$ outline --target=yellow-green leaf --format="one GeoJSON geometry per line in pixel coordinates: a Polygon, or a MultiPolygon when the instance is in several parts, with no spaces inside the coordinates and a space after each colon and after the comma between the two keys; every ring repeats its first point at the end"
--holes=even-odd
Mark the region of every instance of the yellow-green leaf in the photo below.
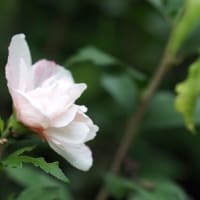
{"type": "Polygon", "coordinates": [[[173,54],[172,55],[176,54],[179,49],[188,36],[195,28],[200,22],[200,11],[199,13],[200,7],[200,1],[198,0],[186,0],[184,12],[181,18],[177,22],[177,24],[175,24],[174,28],[168,48],[169,53],[173,54]]]}
{"type": "Polygon", "coordinates": [[[176,86],[177,98],[176,96],[175,104],[176,110],[183,114],[186,124],[187,128],[191,131],[194,132],[195,130],[195,111],[197,99],[200,93],[200,59],[199,59],[190,66],[188,75],[185,81],[184,81],[176,86]]]}

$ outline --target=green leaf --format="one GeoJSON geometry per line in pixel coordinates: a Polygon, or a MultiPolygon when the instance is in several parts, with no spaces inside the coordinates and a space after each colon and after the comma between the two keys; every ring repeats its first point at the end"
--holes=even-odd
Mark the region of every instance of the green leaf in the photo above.
{"type": "Polygon", "coordinates": [[[197,26],[200,22],[200,11],[199,13],[200,7],[200,1],[198,0],[186,0],[185,3],[185,8],[184,12],[182,16],[177,22],[177,23],[174,27],[174,29],[172,33],[170,42],[167,50],[168,50],[169,53],[173,55],[176,54],[182,45],[186,40],[188,36],[197,26]]]}
{"type": "Polygon", "coordinates": [[[36,158],[28,156],[22,155],[25,152],[33,150],[34,147],[26,147],[19,150],[8,156],[6,160],[2,161],[2,164],[5,166],[20,168],[22,168],[24,162],[25,163],[29,163],[34,165],[35,166],[40,168],[47,173],[48,173],[62,181],[67,182],[68,182],[68,180],[62,171],[59,167],[59,163],[57,162],[48,163],[43,159],[45,158],[36,158]]]}
{"type": "Polygon", "coordinates": [[[108,68],[108,66],[114,66],[116,72],[116,68],[125,69],[132,75],[135,80],[142,81],[146,80],[146,76],[142,73],[130,66],[122,62],[118,59],[94,47],[90,46],[88,47],[81,48],[80,51],[73,56],[66,62],[66,66],[71,66],[77,64],[88,62],[90,62],[95,65],[98,66],[102,67],[106,67],[107,70],[108,68]]]}
{"type": "Polygon", "coordinates": [[[146,131],[158,129],[168,129],[180,127],[184,127],[184,121],[180,113],[177,113],[174,106],[175,99],[175,95],[172,93],[168,91],[160,91],[153,97],[149,105],[143,122],[142,129],[146,131]]]}
{"type": "Polygon", "coordinates": [[[172,181],[167,179],[158,179],[154,180],[148,179],[130,180],[124,178],[111,175],[110,175],[106,178],[106,182],[107,188],[110,194],[119,199],[129,196],[129,200],[137,199],[138,200],[189,200],[188,196],[187,196],[181,188],[172,181]]]}
{"type": "Polygon", "coordinates": [[[184,0],[175,0],[171,1],[161,0],[146,0],[148,1],[161,13],[166,20],[170,22],[178,16],[181,10],[182,6],[182,5],[184,2],[184,0]]]}
{"type": "Polygon", "coordinates": [[[104,75],[102,78],[102,85],[105,90],[122,106],[127,109],[133,108],[136,104],[137,90],[136,86],[133,80],[126,74],[121,74],[119,75],[104,75]]]}
{"type": "Polygon", "coordinates": [[[106,186],[110,194],[111,194],[117,198],[120,199],[125,196],[132,192],[133,191],[138,191],[144,195],[144,196],[148,197],[148,193],[143,189],[135,183],[133,181],[120,177],[119,177],[112,175],[108,175],[106,178],[106,186]]]}
{"type": "Polygon", "coordinates": [[[88,47],[82,48],[77,54],[73,56],[68,60],[68,64],[70,65],[76,63],[88,61],[92,62],[97,65],[104,66],[108,65],[112,65],[120,61],[111,56],[95,48],[95,47],[90,46],[88,47]]]}
{"type": "Polygon", "coordinates": [[[129,199],[130,200],[168,200],[189,200],[189,198],[181,188],[172,181],[168,180],[162,180],[163,179],[159,180],[151,181],[146,182],[145,180],[141,181],[140,185],[141,184],[145,186],[148,185],[146,186],[150,185],[149,192],[148,190],[148,186],[146,190],[148,191],[148,196],[149,197],[145,196],[139,192],[135,192],[129,199]]]}
{"type": "Polygon", "coordinates": [[[199,95],[200,91],[200,59],[199,59],[190,66],[188,75],[185,81],[177,85],[176,88],[177,95],[175,103],[176,110],[181,113],[184,117],[186,125],[189,130],[193,132],[195,131],[195,110],[197,103],[197,99],[199,95]]]}
{"type": "MultiPolygon", "coordinates": [[[[133,152],[131,156],[135,159],[137,163],[139,163],[140,168],[137,175],[140,177],[152,177],[163,178],[178,179],[184,176],[185,172],[185,169],[183,163],[174,156],[167,152],[161,148],[156,147],[156,145],[152,144],[149,143],[148,139],[144,140],[145,139],[140,139],[135,142],[134,148],[133,152]]],[[[147,131],[148,135],[151,134],[150,130],[147,131]]],[[[153,131],[154,136],[155,135],[155,131],[153,131]]],[[[132,149],[129,151],[132,152],[132,149]]],[[[148,136],[151,137],[153,136],[148,136]]]]}
{"type": "Polygon", "coordinates": [[[35,185],[35,183],[37,183],[37,187],[56,187],[60,188],[60,192],[62,192],[65,197],[64,199],[72,199],[68,189],[65,183],[63,186],[62,182],[59,181],[41,171],[36,168],[35,168],[28,166],[24,165],[26,166],[23,166],[23,169],[19,168],[15,168],[7,167],[5,170],[7,176],[21,186],[24,187],[28,188],[36,186],[35,185]]]}
{"type": "Polygon", "coordinates": [[[34,186],[26,189],[18,196],[16,200],[37,200],[42,198],[44,200],[68,200],[65,196],[64,197],[62,192],[61,192],[59,187],[42,187],[34,186]]]}

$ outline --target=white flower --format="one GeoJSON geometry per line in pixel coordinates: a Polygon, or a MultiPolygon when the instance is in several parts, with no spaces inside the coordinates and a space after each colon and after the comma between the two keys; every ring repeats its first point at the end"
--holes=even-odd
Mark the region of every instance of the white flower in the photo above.
{"type": "Polygon", "coordinates": [[[9,49],[8,61],[6,67],[6,75],[9,91],[12,97],[17,119],[25,125],[36,132],[49,143],[52,149],[62,156],[78,169],[86,171],[92,166],[92,155],[90,150],[84,143],[94,138],[98,129],[98,128],[85,113],[87,110],[85,106],[76,105],[75,102],[86,88],[86,84],[82,83],[78,84],[74,83],[73,77],[69,71],[51,61],[41,60],[32,65],[29,49],[23,34],[20,34],[13,36],[9,49]]]}

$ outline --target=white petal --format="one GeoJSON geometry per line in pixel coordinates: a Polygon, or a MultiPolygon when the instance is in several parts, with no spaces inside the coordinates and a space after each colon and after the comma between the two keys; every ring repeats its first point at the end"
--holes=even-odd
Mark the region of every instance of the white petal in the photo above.
{"type": "Polygon", "coordinates": [[[21,59],[20,62],[19,71],[19,75],[18,88],[22,91],[28,91],[32,89],[33,89],[33,76],[31,68],[28,68],[25,63],[23,59],[21,59]]]}
{"type": "Polygon", "coordinates": [[[89,141],[95,138],[96,137],[96,133],[99,129],[97,125],[95,125],[92,121],[87,115],[80,111],[79,111],[76,116],[75,120],[78,122],[81,122],[87,124],[87,125],[89,129],[89,133],[88,131],[87,137],[85,141],[85,142],[88,141],[89,141]]]}
{"type": "Polygon", "coordinates": [[[34,81],[35,88],[39,86],[45,81],[51,77],[56,73],[57,73],[58,68],[55,62],[50,61],[43,59],[44,60],[40,60],[33,65],[34,81]]]}
{"type": "Polygon", "coordinates": [[[62,108],[63,111],[58,115],[52,118],[51,122],[51,126],[54,127],[62,127],[66,126],[71,122],[73,121],[76,116],[78,111],[79,110],[81,109],[85,111],[88,109],[84,106],[80,106],[73,104],[72,103],[74,102],[69,102],[70,107],[66,105],[65,108],[62,108]]]}
{"type": "Polygon", "coordinates": [[[97,133],[99,129],[98,126],[97,126],[93,124],[92,123],[89,127],[89,131],[90,130],[87,135],[86,142],[91,140],[95,138],[96,136],[96,131],[97,133]]]}
{"type": "Polygon", "coordinates": [[[57,143],[57,141],[49,140],[47,140],[52,149],[67,160],[68,161],[75,167],[81,170],[86,171],[90,169],[93,163],[92,154],[89,148],[84,144],[72,145],[73,144],[63,143],[57,143]]]}
{"type": "Polygon", "coordinates": [[[71,106],[64,112],[57,116],[53,118],[52,118],[51,122],[51,126],[54,127],[62,127],[66,126],[75,118],[77,111],[77,106],[73,105],[71,106]]]}
{"type": "Polygon", "coordinates": [[[45,117],[36,107],[33,102],[29,101],[29,100],[26,96],[26,95],[19,91],[16,91],[12,90],[12,94],[15,110],[16,110],[17,118],[20,121],[24,124],[30,127],[38,128],[45,128],[48,126],[49,122],[48,118],[45,117]]]}
{"type": "Polygon", "coordinates": [[[48,136],[46,137],[51,138],[51,140],[57,141],[57,143],[63,143],[61,142],[75,144],[80,144],[85,142],[88,135],[89,130],[90,131],[88,126],[84,123],[76,122],[73,121],[73,122],[66,126],[61,128],[52,128],[54,127],[48,128],[44,133],[48,136]]]}
{"type": "Polygon", "coordinates": [[[40,60],[33,65],[35,87],[42,86],[40,85],[45,83],[47,85],[53,84],[57,81],[63,79],[65,79],[70,85],[74,83],[73,78],[71,74],[68,70],[63,67],[56,64],[55,62],[43,59],[44,60],[40,60]],[[46,83],[44,82],[47,81],[46,83]]]}
{"type": "Polygon", "coordinates": [[[80,97],[83,92],[87,87],[87,85],[83,83],[79,83],[81,84],[75,84],[69,88],[68,93],[70,103],[71,102],[73,102],[80,97]]]}
{"type": "Polygon", "coordinates": [[[21,71],[20,67],[21,63],[21,60],[23,60],[25,67],[30,68],[31,66],[31,58],[28,46],[25,40],[25,36],[22,34],[17,34],[19,35],[15,35],[12,39],[9,48],[9,54],[7,63],[6,68],[6,77],[8,81],[8,85],[16,89],[20,89],[19,86],[19,82],[20,78],[27,78],[25,77],[19,77],[21,76],[20,71],[21,71]]]}

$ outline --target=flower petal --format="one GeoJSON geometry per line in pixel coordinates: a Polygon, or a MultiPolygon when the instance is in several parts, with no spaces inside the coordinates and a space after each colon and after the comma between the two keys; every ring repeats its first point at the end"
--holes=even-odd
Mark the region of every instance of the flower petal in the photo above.
{"type": "Polygon", "coordinates": [[[48,87],[40,87],[36,89],[26,93],[28,98],[32,101],[35,102],[34,104],[37,108],[42,113],[49,118],[52,123],[52,126],[61,127],[61,126],[65,126],[71,122],[75,116],[76,113],[78,109],[78,106],[74,105],[74,101],[80,96],[81,92],[85,89],[85,85],[83,84],[76,84],[71,87],[73,88],[68,89],[67,87],[65,90],[65,84],[63,83],[59,83],[63,81],[57,81],[58,83],[48,87]]]}
{"type": "Polygon", "coordinates": [[[77,111],[77,106],[73,105],[69,107],[66,111],[67,112],[64,112],[57,116],[51,119],[51,127],[57,127],[57,128],[66,126],[67,125],[75,118],[77,111]]]}
{"type": "Polygon", "coordinates": [[[78,144],[58,143],[57,141],[51,140],[47,140],[51,148],[60,155],[70,162],[72,165],[80,170],[86,171],[89,170],[93,163],[92,154],[89,148],[84,144],[78,144]]]}
{"type": "Polygon", "coordinates": [[[63,143],[61,142],[75,144],[80,144],[85,142],[89,131],[90,131],[88,125],[84,123],[73,121],[73,122],[66,126],[61,128],[55,128],[53,127],[49,128],[44,132],[47,136],[47,138],[51,138],[53,140],[58,142],[59,143],[63,143]]]}
{"type": "Polygon", "coordinates": [[[51,61],[50,61],[43,59],[44,60],[40,60],[33,65],[34,75],[34,79],[35,87],[41,86],[41,84],[48,80],[48,85],[51,83],[55,83],[55,81],[62,79],[64,79],[71,83],[71,84],[74,83],[73,78],[70,72],[61,66],[57,65],[55,62],[51,61]]]}
{"type": "Polygon", "coordinates": [[[48,126],[49,122],[48,118],[39,111],[35,106],[26,96],[26,95],[19,91],[13,90],[12,89],[12,94],[15,110],[17,115],[17,119],[27,126],[37,128],[45,128],[48,126]]]}
{"type": "Polygon", "coordinates": [[[31,58],[28,46],[25,40],[25,38],[24,34],[17,34],[19,35],[15,35],[12,39],[9,48],[9,54],[7,63],[6,68],[6,79],[7,77],[9,87],[12,87],[16,89],[20,89],[20,79],[25,78],[27,77],[21,77],[22,73],[21,72],[24,67],[29,68],[31,67],[31,58]],[[23,67],[22,66],[22,60],[23,62],[23,67]]]}
{"type": "Polygon", "coordinates": [[[91,140],[95,138],[96,137],[96,133],[99,129],[98,126],[95,125],[92,121],[87,115],[80,111],[79,111],[76,116],[75,120],[78,122],[87,124],[88,128],[89,128],[89,132],[87,133],[87,137],[85,141],[86,142],[91,140]]]}

